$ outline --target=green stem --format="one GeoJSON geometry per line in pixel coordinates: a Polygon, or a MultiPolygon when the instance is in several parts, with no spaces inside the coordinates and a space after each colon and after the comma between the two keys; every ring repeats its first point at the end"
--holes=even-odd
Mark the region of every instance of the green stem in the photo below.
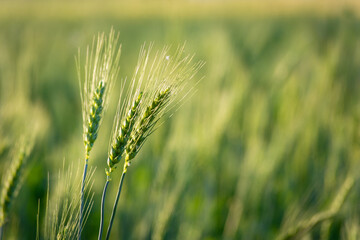
{"type": "Polygon", "coordinates": [[[88,162],[88,154],[86,154],[86,157],[84,166],[83,177],[81,187],[81,193],[80,206],[80,210],[79,215],[80,213],[79,220],[78,238],[78,240],[82,239],[81,238],[82,225],[83,217],[84,199],[84,195],[85,181],[87,172],[88,162]]]}
{"type": "Polygon", "coordinates": [[[110,236],[111,229],[113,224],[113,222],[115,215],[119,199],[122,188],[123,183],[126,172],[123,172],[121,177],[117,194],[116,199],[114,204],[110,221],[107,231],[106,240],[108,240],[110,236]]]}
{"type": "Polygon", "coordinates": [[[108,185],[110,181],[109,177],[108,177],[105,184],[102,196],[101,205],[101,216],[99,230],[98,240],[101,240],[102,239],[102,235],[104,220],[104,209],[106,193],[108,185]]]}

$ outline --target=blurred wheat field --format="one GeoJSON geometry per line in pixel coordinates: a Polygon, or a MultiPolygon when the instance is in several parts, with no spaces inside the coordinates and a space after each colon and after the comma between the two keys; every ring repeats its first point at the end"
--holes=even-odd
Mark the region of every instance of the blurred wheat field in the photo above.
{"type": "MultiPolygon", "coordinates": [[[[123,79],[131,77],[142,43],[154,42],[154,48],[160,48],[167,43],[175,46],[186,42],[186,53],[196,53],[195,58],[206,62],[199,75],[204,77],[196,86],[197,92],[184,102],[181,108],[151,136],[127,175],[112,233],[113,239],[292,239],[295,235],[300,239],[360,239],[360,188],[359,184],[360,156],[360,22],[358,14],[358,5],[354,0],[352,7],[337,5],[330,7],[324,3],[297,5],[239,3],[215,4],[158,2],[148,8],[140,2],[131,4],[89,2],[63,3],[49,2],[0,2],[0,174],[4,177],[21,136],[37,132],[33,148],[19,195],[13,202],[4,234],[4,239],[36,239],[36,217],[40,198],[40,228],[43,229],[48,180],[51,194],[55,189],[59,173],[68,166],[81,167],[83,154],[81,102],[74,58],[79,48],[85,49],[96,33],[110,30],[111,26],[120,33],[122,48],[120,63],[120,76],[113,88],[109,105],[91,156],[91,165],[96,168],[94,175],[94,205],[84,229],[83,239],[96,239],[100,214],[100,201],[112,122],[116,110],[118,90],[123,79]]],[[[109,210],[115,195],[120,169],[108,194],[109,210]]]]}

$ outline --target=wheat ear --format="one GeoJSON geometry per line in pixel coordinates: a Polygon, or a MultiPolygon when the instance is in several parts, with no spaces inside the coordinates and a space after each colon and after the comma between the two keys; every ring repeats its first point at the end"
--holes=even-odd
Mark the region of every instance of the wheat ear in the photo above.
{"type": "MultiPolygon", "coordinates": [[[[71,163],[69,167],[65,167],[66,163],[64,160],[62,169],[58,172],[57,176],[51,177],[56,179],[54,186],[50,189],[50,174],[48,177],[48,184],[46,205],[45,212],[45,221],[43,234],[45,239],[75,239],[78,237],[79,225],[79,219],[80,197],[81,181],[82,173],[82,169],[80,164],[75,168],[76,163],[71,163]]],[[[93,167],[89,167],[89,168],[85,184],[83,224],[85,224],[93,204],[93,196],[92,187],[94,182],[93,177],[95,170],[93,167]]]]}
{"type": "Polygon", "coordinates": [[[5,179],[5,183],[2,188],[1,192],[0,205],[0,239],[2,239],[3,230],[12,200],[14,198],[15,198],[19,189],[22,176],[22,170],[25,162],[29,154],[30,149],[26,149],[23,147],[20,151],[19,155],[15,159],[11,165],[7,175],[5,179]]]}
{"type": "Polygon", "coordinates": [[[132,137],[126,147],[126,151],[125,162],[117,193],[112,212],[110,219],[109,225],[107,230],[106,239],[107,240],[109,239],[117,207],[121,192],[124,179],[127,171],[127,167],[130,166],[130,162],[132,158],[134,158],[146,138],[145,134],[149,131],[149,129],[153,127],[156,116],[161,110],[164,105],[169,98],[170,94],[170,90],[169,89],[160,92],[153,101],[150,106],[148,106],[140,121],[140,128],[135,131],[138,135],[132,137]]]}
{"type": "Polygon", "coordinates": [[[118,107],[118,112],[117,116],[115,120],[115,129],[113,139],[109,153],[107,161],[108,169],[106,169],[106,180],[102,196],[101,203],[101,214],[98,239],[102,238],[103,225],[104,221],[104,208],[106,196],[106,192],[110,181],[111,181],[111,173],[114,169],[116,165],[121,159],[123,153],[127,144],[138,114],[138,111],[143,94],[140,91],[134,99],[132,104],[129,108],[127,114],[121,122],[120,119],[121,112],[124,112],[124,109],[118,107]]]}
{"type": "Polygon", "coordinates": [[[124,99],[122,100],[121,98],[124,90],[123,87],[120,92],[119,102],[117,110],[117,114],[114,121],[113,136],[109,151],[107,162],[108,168],[106,171],[107,175],[109,175],[120,161],[125,149],[141,109],[140,107],[140,103],[143,99],[143,91],[142,93],[141,88],[147,89],[148,86],[142,86],[149,57],[149,51],[145,50],[144,45],[140,51],[138,63],[137,64],[131,81],[124,99]],[[123,102],[121,105],[121,100],[123,102]]]}
{"type": "Polygon", "coordinates": [[[114,122],[112,142],[111,141],[107,162],[108,168],[105,170],[106,174],[106,180],[102,196],[101,203],[100,223],[99,230],[98,239],[102,238],[103,225],[104,221],[104,208],[107,189],[111,179],[111,174],[114,170],[120,161],[128,143],[135,124],[137,120],[140,109],[140,104],[143,98],[143,93],[141,90],[144,78],[144,72],[145,72],[149,56],[147,51],[142,46],[140,53],[138,62],[136,67],[129,87],[122,104],[121,103],[121,99],[124,89],[125,88],[121,88],[117,113],[114,122]]]}
{"type": "Polygon", "coordinates": [[[132,134],[131,138],[129,142],[126,147],[126,152],[124,168],[123,172],[127,173],[127,167],[130,166],[131,161],[136,155],[139,151],[145,140],[148,137],[156,123],[158,114],[164,109],[164,107],[169,100],[171,91],[169,87],[163,91],[160,91],[150,105],[148,106],[143,114],[138,126],[132,134]]]}
{"type": "Polygon", "coordinates": [[[119,34],[115,35],[115,32],[112,28],[108,37],[106,37],[104,33],[98,35],[96,46],[96,49],[94,46],[94,42],[91,52],[87,49],[86,61],[83,74],[82,73],[80,65],[80,52],[76,62],[78,70],[78,75],[80,86],[80,94],[82,102],[83,128],[83,134],[85,149],[85,159],[82,182],[81,193],[79,219],[79,228],[78,239],[81,239],[81,234],[83,215],[83,207],[84,189],[90,152],[97,138],[98,132],[103,116],[103,112],[107,105],[107,101],[109,97],[109,90],[111,89],[114,79],[116,79],[119,71],[119,63],[121,51],[121,48],[118,44],[119,34]],[[82,74],[84,77],[84,85],[82,82],[82,74]]]}
{"type": "MultiPolygon", "coordinates": [[[[122,175],[119,184],[118,190],[114,204],[106,236],[107,240],[109,239],[121,192],[124,179],[131,162],[140,150],[148,136],[152,134],[156,125],[166,112],[172,110],[172,107],[177,106],[188,94],[192,92],[193,88],[188,89],[186,94],[182,94],[188,81],[192,80],[194,76],[203,65],[203,62],[192,64],[193,56],[188,55],[184,57],[183,54],[184,50],[184,46],[180,46],[177,50],[174,56],[170,57],[168,54],[169,47],[165,47],[161,52],[157,52],[152,62],[148,65],[148,60],[144,61],[142,77],[147,81],[144,91],[144,96],[139,111],[139,115],[134,126],[125,148],[125,160],[122,175]],[[182,95],[180,99],[176,99],[176,95],[182,95]]],[[[149,59],[150,48],[145,58],[149,59]]]]}
{"type": "Polygon", "coordinates": [[[124,151],[131,133],[134,126],[135,120],[137,116],[138,110],[139,105],[142,98],[143,93],[141,91],[136,98],[128,112],[128,113],[121,126],[118,132],[118,134],[114,139],[110,150],[109,155],[107,162],[108,168],[111,173],[115,165],[119,162],[124,151]]]}

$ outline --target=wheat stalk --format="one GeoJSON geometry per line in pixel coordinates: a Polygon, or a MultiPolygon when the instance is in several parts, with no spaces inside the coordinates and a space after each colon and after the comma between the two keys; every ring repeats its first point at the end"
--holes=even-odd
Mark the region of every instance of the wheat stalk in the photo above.
{"type": "Polygon", "coordinates": [[[101,207],[99,231],[98,239],[102,238],[103,225],[104,221],[104,208],[106,196],[107,189],[109,184],[111,180],[111,174],[119,163],[124,152],[138,115],[139,110],[141,101],[143,97],[143,92],[140,91],[143,80],[143,74],[144,69],[143,67],[147,61],[146,51],[142,48],[140,55],[139,60],[126,95],[122,105],[121,103],[121,99],[124,89],[123,87],[121,88],[118,105],[117,112],[114,122],[112,142],[111,143],[108,155],[107,163],[108,167],[105,172],[106,172],[106,180],[103,191],[101,202],[101,207]]]}
{"type": "Polygon", "coordinates": [[[139,59],[132,78],[131,82],[122,105],[121,103],[121,99],[124,88],[121,88],[117,112],[114,122],[112,142],[110,148],[107,161],[108,168],[106,170],[106,180],[102,196],[101,205],[101,215],[100,222],[98,239],[102,238],[103,225],[104,221],[104,209],[106,194],[109,183],[111,180],[111,174],[119,163],[127,145],[134,126],[140,110],[140,103],[143,98],[143,93],[141,90],[144,78],[144,73],[149,56],[147,51],[145,51],[144,46],[140,49],[139,59]]]}
{"type": "Polygon", "coordinates": [[[121,51],[121,48],[118,44],[119,34],[115,35],[115,32],[112,28],[107,38],[104,33],[98,35],[97,41],[95,49],[94,40],[91,53],[88,46],[87,50],[86,61],[84,68],[84,84],[82,84],[82,74],[80,62],[80,50],[76,62],[78,71],[78,75],[80,87],[80,94],[82,102],[83,130],[83,136],[85,148],[85,159],[82,183],[81,192],[79,220],[79,230],[78,239],[81,239],[81,232],[83,216],[83,203],[84,185],[86,177],[89,155],[97,137],[99,128],[101,124],[103,117],[104,108],[106,108],[109,96],[109,90],[111,89],[114,79],[116,79],[119,71],[119,63],[121,51]]]}
{"type": "Polygon", "coordinates": [[[138,109],[142,96],[142,92],[140,92],[137,97],[136,97],[120,127],[119,126],[120,121],[116,121],[116,128],[113,141],[109,152],[108,161],[107,159],[108,168],[106,172],[107,177],[103,192],[101,203],[101,217],[99,229],[99,234],[98,238],[101,239],[102,235],[104,218],[104,209],[106,194],[109,183],[111,180],[110,174],[114,170],[115,166],[119,162],[127,144],[129,137],[134,125],[137,114],[138,109]],[[119,131],[116,130],[119,129],[119,131]]]}
{"type": "MultiPolygon", "coordinates": [[[[192,63],[193,56],[189,55],[184,55],[184,46],[180,46],[172,57],[168,55],[169,47],[165,47],[162,51],[156,53],[152,61],[149,62],[151,46],[145,54],[140,54],[140,65],[135,69],[144,69],[138,77],[146,82],[143,92],[142,100],[137,107],[138,109],[138,117],[134,118],[135,122],[129,137],[125,148],[125,160],[122,175],[119,184],[117,195],[114,203],[109,225],[107,230],[106,239],[109,239],[122,187],[124,179],[131,162],[135,157],[147,139],[154,131],[157,124],[167,111],[174,111],[174,107],[179,106],[181,101],[186,97],[189,92],[191,93],[194,88],[188,89],[187,94],[182,94],[188,83],[203,65],[203,62],[192,63]],[[182,97],[177,98],[178,95],[182,97]]],[[[99,231],[99,239],[101,239],[101,234],[99,231]]],[[[108,181],[104,189],[106,190],[108,181]]],[[[141,51],[145,51],[143,47],[141,51]]]]}

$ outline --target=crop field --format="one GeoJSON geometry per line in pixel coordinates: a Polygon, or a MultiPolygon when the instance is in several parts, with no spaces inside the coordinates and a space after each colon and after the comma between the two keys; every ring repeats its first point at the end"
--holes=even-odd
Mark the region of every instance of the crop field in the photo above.
{"type": "Polygon", "coordinates": [[[104,240],[124,166],[127,170],[112,227],[110,239],[230,239],[360,239],[360,30],[359,5],[354,1],[352,5],[335,4],[331,6],[299,1],[266,3],[260,0],[255,3],[227,1],[223,4],[217,1],[155,2],[151,5],[142,1],[133,3],[49,1],[30,1],[14,2],[0,1],[0,233],[0,239],[77,239],[81,228],[81,239],[98,239],[101,209],[104,205],[104,240]],[[109,38],[107,43],[111,43],[111,28],[119,35],[118,42],[121,46],[121,59],[115,59],[118,44],[108,45],[114,53],[114,69],[100,55],[98,59],[111,78],[112,71],[120,67],[109,88],[104,93],[108,99],[102,106],[102,94],[89,96],[88,110],[82,105],[81,92],[85,100],[83,69],[87,66],[86,49],[97,43],[98,32],[109,38]],[[144,77],[144,96],[138,112],[130,100],[126,104],[126,92],[130,87],[138,61],[150,45],[149,63],[156,62],[155,53],[168,46],[169,50],[158,64],[159,70],[184,45],[184,55],[194,57],[179,63],[183,68],[155,76],[153,82],[144,77]],[[119,164],[111,168],[107,159],[111,151],[114,131],[119,128],[128,141],[119,164]],[[84,196],[81,193],[84,162],[88,152],[89,156],[84,196]],[[162,105],[161,100],[171,89],[177,96],[162,105]],[[129,154],[132,143],[139,150],[136,156],[129,154]],[[108,182],[106,199],[101,203],[104,185],[108,182]],[[127,111],[133,107],[133,126],[127,111]],[[117,110],[120,95],[120,104],[126,108],[122,113],[117,110]],[[117,111],[120,118],[117,129],[114,121],[117,111]],[[143,120],[146,112],[150,114],[147,126],[143,120]],[[84,202],[84,212],[80,214],[80,202],[84,202]],[[81,77],[79,86],[77,60],[81,77]],[[130,126],[122,127],[124,118],[130,126]],[[150,109],[156,105],[160,111],[150,109]]]}

